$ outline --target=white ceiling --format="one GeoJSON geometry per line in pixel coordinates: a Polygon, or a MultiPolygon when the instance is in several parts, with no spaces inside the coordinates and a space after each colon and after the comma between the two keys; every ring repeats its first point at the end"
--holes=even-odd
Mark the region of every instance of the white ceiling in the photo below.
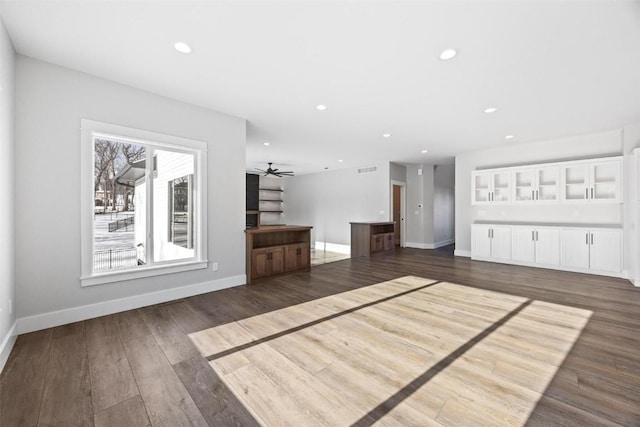
{"type": "Polygon", "coordinates": [[[187,102],[248,119],[247,168],[264,167],[267,160],[299,174],[390,161],[413,163],[450,163],[458,152],[614,129],[640,120],[640,1],[411,1],[294,1],[284,2],[262,1],[37,1],[2,1],[2,15],[17,52],[187,102]],[[437,59],[440,51],[453,46],[460,54],[448,63],[437,59]],[[172,44],[184,40],[194,49],[190,55],[177,54],[172,44]],[[499,110],[491,115],[482,112],[491,105],[499,110]],[[327,111],[316,111],[316,104],[327,104],[327,111]],[[516,136],[509,142],[504,138],[508,133],[516,136]],[[386,131],[394,136],[385,140],[382,136],[386,131]]]}

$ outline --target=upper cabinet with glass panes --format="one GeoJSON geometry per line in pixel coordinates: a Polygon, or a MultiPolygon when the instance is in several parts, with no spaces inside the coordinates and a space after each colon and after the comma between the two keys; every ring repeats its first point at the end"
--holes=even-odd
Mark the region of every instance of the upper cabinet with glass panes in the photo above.
{"type": "Polygon", "coordinates": [[[497,169],[472,171],[472,205],[497,203],[506,204],[544,204],[567,203],[622,203],[622,156],[605,158],[502,168],[497,169]]]}
{"type": "Polygon", "coordinates": [[[622,203],[622,157],[614,157],[616,158],[596,159],[587,161],[571,162],[563,164],[561,169],[562,187],[562,193],[563,201],[570,203],[622,203]]]}
{"type": "Polygon", "coordinates": [[[509,171],[495,170],[489,171],[477,171],[472,173],[472,204],[506,204],[510,202],[511,196],[511,177],[509,171]]]}
{"type": "Polygon", "coordinates": [[[513,188],[513,202],[516,204],[529,203],[533,202],[538,203],[557,203],[560,199],[560,179],[559,166],[536,166],[512,170],[513,188]]]}

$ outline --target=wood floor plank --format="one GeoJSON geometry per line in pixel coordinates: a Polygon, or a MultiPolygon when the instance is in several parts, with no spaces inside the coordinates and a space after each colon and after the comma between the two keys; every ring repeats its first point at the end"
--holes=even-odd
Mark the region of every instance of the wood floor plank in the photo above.
{"type": "Polygon", "coordinates": [[[181,426],[206,426],[207,423],[182,383],[169,363],[164,354],[152,335],[147,335],[143,337],[128,341],[124,343],[125,350],[152,425],[181,426]]]}
{"type": "Polygon", "coordinates": [[[273,425],[292,426],[322,426],[323,424],[297,402],[271,379],[260,370],[251,364],[249,364],[225,376],[225,380],[237,396],[243,396],[243,402],[261,424],[269,426],[273,425]]]}
{"type": "Polygon", "coordinates": [[[210,426],[245,426],[250,427],[259,425],[253,417],[225,384],[220,377],[202,357],[196,357],[181,362],[174,366],[175,371],[210,426]]]}
{"type": "Polygon", "coordinates": [[[18,337],[0,378],[0,426],[35,426],[38,421],[51,346],[53,329],[45,330],[22,335],[18,337]]]}
{"type": "Polygon", "coordinates": [[[190,307],[186,302],[182,301],[177,303],[171,304],[166,306],[167,310],[177,324],[185,334],[189,334],[206,329],[209,327],[190,307]]]}
{"type": "Polygon", "coordinates": [[[138,310],[142,317],[171,364],[175,364],[188,359],[199,355],[198,350],[176,323],[168,311],[167,306],[154,306],[138,310]]]}
{"type": "Polygon", "coordinates": [[[58,327],[53,329],[52,344],[38,425],[91,425],[93,421],[93,414],[91,398],[91,391],[85,327],[85,322],[79,322],[58,327]]]}
{"type": "Polygon", "coordinates": [[[97,412],[114,405],[137,396],[139,392],[123,347],[120,340],[116,323],[113,316],[106,316],[86,321],[87,344],[91,382],[93,410],[97,412]]]}
{"type": "Polygon", "coordinates": [[[145,409],[144,403],[139,395],[95,413],[94,422],[95,427],[150,427],[151,425],[145,409]]]}
{"type": "Polygon", "coordinates": [[[135,339],[141,338],[151,333],[144,321],[137,310],[131,310],[123,312],[114,315],[121,341],[124,342],[135,339]]]}

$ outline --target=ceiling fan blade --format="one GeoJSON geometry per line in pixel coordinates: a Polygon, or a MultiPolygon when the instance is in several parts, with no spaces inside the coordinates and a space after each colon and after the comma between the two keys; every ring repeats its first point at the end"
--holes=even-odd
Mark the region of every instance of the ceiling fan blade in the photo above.
{"type": "Polygon", "coordinates": [[[260,172],[265,172],[267,171],[257,168],[253,169],[260,172]]]}
{"type": "Polygon", "coordinates": [[[277,173],[286,174],[292,174],[295,172],[291,171],[281,171],[277,173]]]}

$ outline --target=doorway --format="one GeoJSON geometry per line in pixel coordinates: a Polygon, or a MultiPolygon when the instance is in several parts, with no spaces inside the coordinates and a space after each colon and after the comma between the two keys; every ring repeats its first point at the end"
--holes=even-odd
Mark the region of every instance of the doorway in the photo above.
{"type": "Polygon", "coordinates": [[[395,235],[394,240],[396,246],[404,247],[405,225],[404,217],[405,213],[405,195],[406,183],[393,182],[392,185],[392,220],[395,224],[395,235]]]}

